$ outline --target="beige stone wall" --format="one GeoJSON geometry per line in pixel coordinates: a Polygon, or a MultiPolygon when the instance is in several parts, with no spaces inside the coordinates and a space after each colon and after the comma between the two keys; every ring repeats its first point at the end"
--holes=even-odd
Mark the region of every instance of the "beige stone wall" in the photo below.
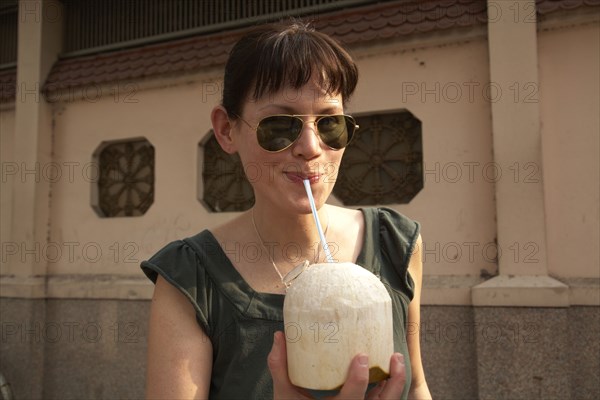
{"type": "Polygon", "coordinates": [[[600,146],[600,96],[599,92],[600,84],[600,26],[597,22],[580,26],[542,31],[539,35],[540,85],[540,115],[542,123],[542,142],[549,272],[554,276],[569,278],[577,277],[600,278],[600,231],[599,227],[600,187],[600,167],[598,150],[600,146]]]}
{"type": "MultiPolygon", "coordinates": [[[[54,162],[74,168],[73,179],[63,178],[53,186],[51,241],[58,243],[77,243],[74,260],[66,255],[48,265],[50,275],[88,274],[139,275],[138,262],[147,258],[167,242],[215,225],[231,215],[208,213],[195,197],[199,186],[197,145],[210,128],[209,114],[212,106],[219,102],[220,76],[197,75],[194,82],[172,86],[157,81],[150,88],[135,84],[89,91],[87,98],[61,104],[55,120],[54,162]],[[99,218],[90,205],[90,192],[96,170],[91,155],[102,142],[144,136],[156,149],[156,188],[154,204],[144,216],[128,218],[99,218]],[[105,96],[96,99],[99,91],[105,96]]],[[[426,180],[425,187],[410,204],[394,207],[423,223],[428,273],[440,275],[479,274],[482,268],[494,273],[493,248],[486,256],[481,247],[494,242],[494,218],[493,183],[482,174],[484,165],[491,163],[491,135],[484,88],[488,80],[486,42],[482,37],[467,43],[448,45],[431,45],[413,52],[393,44],[372,55],[363,49],[356,52],[361,74],[361,83],[348,109],[352,114],[406,108],[422,121],[426,180]],[[468,245],[474,250],[470,258],[468,245]]]]}
{"type": "Polygon", "coordinates": [[[197,146],[204,133],[210,129],[209,113],[214,101],[202,101],[202,83],[146,89],[136,84],[129,85],[120,100],[104,89],[105,96],[99,102],[86,99],[64,104],[56,119],[55,132],[55,160],[60,164],[70,163],[77,166],[73,181],[63,179],[53,186],[52,224],[50,238],[63,242],[75,241],[82,244],[97,243],[103,254],[96,263],[93,259],[93,250],[87,258],[84,253],[81,260],[71,263],[63,259],[49,265],[50,274],[114,274],[118,275],[137,274],[139,261],[148,257],[168,241],[191,234],[204,227],[213,225],[221,216],[208,214],[196,199],[197,161],[197,146]],[[90,193],[97,176],[97,165],[91,155],[105,141],[114,141],[141,137],[147,139],[155,148],[155,201],[146,214],[140,217],[100,218],[92,208],[90,193]]]}
{"type": "MultiPolygon", "coordinates": [[[[516,86],[502,87],[490,82],[487,40],[480,32],[467,37],[434,38],[421,44],[394,42],[371,48],[353,49],[362,76],[348,111],[355,114],[405,108],[423,122],[425,187],[409,204],[392,206],[422,223],[425,251],[425,274],[438,284],[429,285],[424,294],[425,303],[470,304],[469,286],[477,283],[480,273],[497,274],[494,186],[500,179],[544,179],[549,266],[552,276],[598,278],[598,225],[598,187],[584,182],[597,182],[598,117],[592,110],[598,108],[597,86],[598,54],[592,50],[598,43],[598,25],[585,25],[539,32],[540,87],[517,81],[516,86]],[[541,106],[543,165],[500,165],[493,160],[490,104],[501,96],[511,96],[520,101],[537,101],[541,106]],[[448,279],[466,278],[461,296],[447,293],[448,279]]],[[[221,71],[215,70],[191,76],[87,88],[83,94],[64,93],[55,98],[54,117],[53,168],[40,168],[41,179],[50,179],[52,196],[49,244],[42,244],[38,255],[48,263],[49,297],[104,297],[149,298],[152,288],[141,275],[138,264],[168,242],[214,226],[232,215],[208,213],[196,198],[200,187],[198,144],[210,129],[209,112],[220,99],[221,71]],[[93,153],[103,142],[144,137],[156,147],[156,200],[144,217],[100,218],[93,209],[91,192],[98,172],[93,153]],[[122,286],[101,287],[108,277],[122,286]]],[[[536,248],[521,242],[516,248],[500,249],[502,257],[536,258],[536,248]]],[[[2,111],[3,141],[9,143],[14,124],[14,110],[2,111]]],[[[10,187],[5,185],[2,213],[10,214],[10,187]]],[[[10,226],[3,217],[2,236],[10,239],[10,226]]],[[[9,146],[3,146],[3,157],[9,157],[9,146]]]]}
{"type": "Polygon", "coordinates": [[[492,274],[496,272],[494,245],[495,227],[494,188],[493,181],[487,178],[488,166],[493,165],[490,114],[487,98],[489,75],[487,44],[484,36],[457,43],[432,43],[426,46],[397,45],[370,51],[357,52],[361,76],[359,86],[351,106],[352,112],[374,112],[391,109],[406,108],[422,121],[425,182],[423,190],[408,204],[393,207],[422,223],[426,273],[432,275],[479,275],[482,268],[492,274]]]}

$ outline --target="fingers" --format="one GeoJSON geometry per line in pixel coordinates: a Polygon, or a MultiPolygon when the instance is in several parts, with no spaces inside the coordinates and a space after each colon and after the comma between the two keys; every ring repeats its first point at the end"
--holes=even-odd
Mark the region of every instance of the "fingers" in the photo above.
{"type": "MultiPolygon", "coordinates": [[[[403,391],[406,381],[406,373],[404,361],[404,356],[400,353],[394,353],[390,360],[390,378],[386,380],[384,384],[380,389],[378,396],[372,398],[387,399],[399,399],[403,391]]],[[[373,390],[378,390],[379,386],[373,390]]]]}
{"type": "Polygon", "coordinates": [[[345,399],[364,399],[369,381],[369,377],[368,356],[365,354],[359,354],[353,358],[349,370],[348,377],[342,388],[336,398],[345,399]]]}
{"type": "Polygon", "coordinates": [[[272,377],[274,393],[284,393],[292,386],[289,380],[287,370],[287,362],[285,340],[282,332],[278,331],[274,335],[273,345],[267,359],[268,366],[272,377]]]}
{"type": "Polygon", "coordinates": [[[387,382],[387,379],[383,379],[385,380],[380,381],[377,385],[368,392],[366,399],[371,400],[376,399],[380,399],[380,395],[383,390],[384,389],[387,382]]]}
{"type": "Polygon", "coordinates": [[[294,386],[289,379],[287,367],[287,358],[285,338],[283,332],[277,331],[274,335],[274,341],[271,351],[268,356],[267,361],[272,378],[274,399],[292,399],[296,400],[301,399],[310,399],[306,390],[294,386]]]}

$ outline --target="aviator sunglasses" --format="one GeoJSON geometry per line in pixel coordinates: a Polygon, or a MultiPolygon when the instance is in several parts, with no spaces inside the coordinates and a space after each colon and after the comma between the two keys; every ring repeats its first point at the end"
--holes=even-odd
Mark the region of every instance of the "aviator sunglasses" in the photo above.
{"type": "MultiPolygon", "coordinates": [[[[260,146],[264,149],[270,152],[279,152],[288,148],[297,141],[301,134],[304,124],[309,122],[300,117],[309,117],[312,115],[286,115],[285,114],[268,116],[260,120],[256,128],[239,116],[236,116],[257,133],[257,139],[260,146]]],[[[338,115],[315,115],[314,123],[319,136],[324,143],[332,149],[338,150],[347,146],[350,142],[355,132],[359,127],[352,116],[340,114],[338,115]]]]}

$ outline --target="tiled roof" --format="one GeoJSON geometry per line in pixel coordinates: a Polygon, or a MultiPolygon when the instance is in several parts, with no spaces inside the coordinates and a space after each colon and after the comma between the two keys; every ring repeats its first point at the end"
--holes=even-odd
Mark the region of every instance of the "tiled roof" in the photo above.
{"type": "Polygon", "coordinates": [[[59,60],[53,67],[45,84],[45,90],[52,91],[62,89],[101,84],[118,81],[141,79],[168,74],[192,72],[208,67],[225,64],[229,50],[241,35],[241,31],[235,31],[222,34],[208,35],[140,47],[132,49],[94,55],[90,56],[59,60]]]}
{"type": "Polygon", "coordinates": [[[486,0],[447,0],[445,1],[402,1],[374,6],[348,10],[325,16],[319,19],[315,25],[320,30],[334,37],[344,44],[349,46],[364,44],[374,40],[382,40],[397,37],[453,28],[467,27],[486,23],[486,0]]]}
{"type": "MultiPolygon", "coordinates": [[[[51,93],[58,90],[68,89],[169,75],[195,72],[208,67],[215,67],[224,65],[231,47],[248,28],[193,37],[94,55],[63,59],[56,62],[51,70],[43,89],[51,93]]],[[[348,46],[367,45],[371,42],[424,33],[459,28],[465,28],[486,23],[487,13],[486,0],[444,0],[428,1],[401,0],[359,7],[317,15],[313,21],[317,29],[329,34],[348,46]]],[[[575,9],[584,6],[600,6],[600,0],[536,0],[538,16],[544,16],[559,11],[575,9]]],[[[0,102],[11,101],[15,94],[16,69],[0,71],[0,102]]]]}
{"type": "Polygon", "coordinates": [[[536,0],[536,5],[537,11],[538,16],[543,16],[559,11],[567,11],[575,9],[584,6],[589,6],[596,7],[600,6],[600,0],[536,0]]]}
{"type": "MultiPolygon", "coordinates": [[[[195,71],[208,67],[223,65],[232,46],[247,29],[239,30],[172,41],[168,43],[149,45],[133,49],[77,58],[60,60],[53,66],[44,88],[50,92],[67,88],[83,87],[124,80],[140,79],[162,75],[176,74],[195,71]]],[[[314,20],[314,24],[317,29],[327,33],[347,45],[355,45],[366,44],[372,41],[445,29],[483,24],[486,20],[486,0],[407,1],[403,0],[360,7],[318,15],[314,20]]]]}

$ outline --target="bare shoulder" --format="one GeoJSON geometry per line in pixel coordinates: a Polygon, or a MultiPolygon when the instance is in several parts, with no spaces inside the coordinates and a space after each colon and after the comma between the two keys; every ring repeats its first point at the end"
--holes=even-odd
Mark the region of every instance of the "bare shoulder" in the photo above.
{"type": "Polygon", "coordinates": [[[363,214],[360,210],[328,205],[327,210],[330,219],[331,227],[337,232],[345,232],[350,234],[353,236],[360,236],[364,228],[364,219],[363,214]]]}
{"type": "Polygon", "coordinates": [[[247,213],[243,213],[238,216],[222,224],[210,229],[211,232],[216,239],[220,243],[237,242],[241,242],[247,234],[248,220],[247,213]]]}
{"type": "Polygon", "coordinates": [[[330,224],[328,239],[339,245],[338,254],[335,256],[341,261],[355,261],[363,246],[365,225],[362,211],[358,210],[334,206],[329,205],[327,209],[330,220],[330,224]]]}
{"type": "Polygon", "coordinates": [[[337,221],[334,223],[347,223],[351,224],[360,223],[364,220],[362,211],[355,209],[347,208],[331,205],[327,205],[327,209],[328,213],[333,220],[337,221]]]}

